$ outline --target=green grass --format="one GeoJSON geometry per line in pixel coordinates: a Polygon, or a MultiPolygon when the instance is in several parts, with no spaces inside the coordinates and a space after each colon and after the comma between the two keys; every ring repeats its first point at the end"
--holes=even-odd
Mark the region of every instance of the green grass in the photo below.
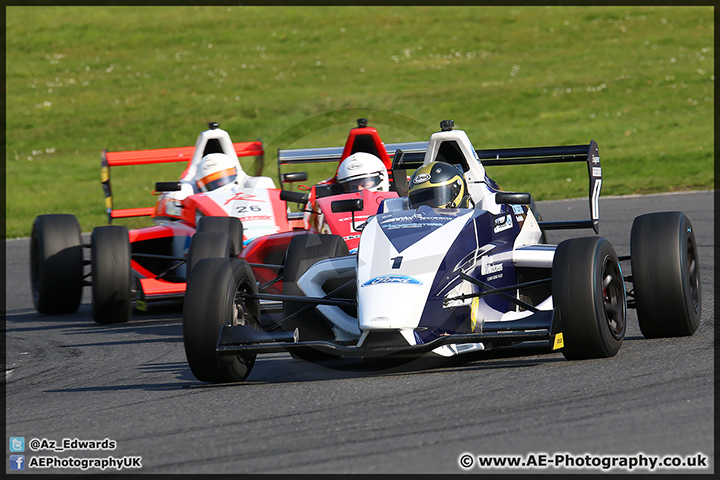
{"type": "MultiPolygon", "coordinates": [[[[236,142],[262,138],[266,146],[266,174],[275,177],[277,148],[341,146],[356,118],[367,117],[386,143],[425,140],[448,117],[469,134],[476,148],[517,147],[598,142],[603,164],[603,195],[610,195],[713,188],[714,27],[712,7],[512,7],[7,7],[6,12],[6,107],[7,237],[28,236],[34,216],[44,213],[75,213],[85,232],[106,221],[99,177],[100,150],[129,150],[192,145],[208,121],[218,121],[236,142]]],[[[580,165],[531,168],[495,168],[487,170],[506,190],[529,191],[539,200],[584,196],[587,189],[586,173],[580,165]]],[[[183,165],[113,169],[113,183],[117,207],[151,206],[153,182],[178,178],[183,165]]],[[[331,165],[311,171],[314,180],[331,174],[331,165]]],[[[135,227],[149,220],[120,222],[135,227]]]]}

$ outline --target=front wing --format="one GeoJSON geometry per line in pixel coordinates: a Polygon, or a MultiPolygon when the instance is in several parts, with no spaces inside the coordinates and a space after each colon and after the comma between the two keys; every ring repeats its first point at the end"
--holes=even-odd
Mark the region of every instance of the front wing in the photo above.
{"type": "Polygon", "coordinates": [[[518,321],[502,322],[486,322],[483,333],[455,334],[441,336],[427,343],[412,345],[399,343],[386,345],[359,347],[355,345],[356,341],[297,341],[298,337],[293,333],[258,330],[242,325],[233,326],[229,324],[224,325],[219,334],[216,351],[220,355],[239,355],[255,353],[270,353],[314,350],[339,356],[356,357],[374,357],[403,354],[405,355],[424,354],[444,345],[452,345],[486,343],[509,344],[530,341],[549,341],[552,349],[557,350],[564,346],[559,310],[539,311],[530,316],[518,321]]]}

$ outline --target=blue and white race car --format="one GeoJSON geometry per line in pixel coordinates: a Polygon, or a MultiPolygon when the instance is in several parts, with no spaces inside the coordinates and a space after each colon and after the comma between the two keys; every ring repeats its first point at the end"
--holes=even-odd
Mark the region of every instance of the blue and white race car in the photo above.
{"type": "MultiPolygon", "coordinates": [[[[301,235],[289,243],[283,273],[285,282],[296,282],[302,295],[259,294],[251,269],[242,259],[203,259],[197,264],[187,287],[183,324],[185,352],[194,377],[205,382],[243,381],[250,372],[257,354],[284,351],[312,360],[334,357],[366,357],[431,354],[449,356],[527,341],[543,341],[569,359],[614,357],[625,336],[627,308],[636,308],[641,331],[646,337],[691,336],[700,325],[701,292],[697,247],[690,220],[681,212],[655,213],[636,217],[631,232],[631,256],[619,258],[609,241],[597,235],[566,240],[555,246],[541,243],[545,230],[586,228],[598,231],[598,202],[603,178],[597,144],[550,147],[476,150],[463,130],[455,130],[452,121],[443,121],[440,132],[432,134],[424,152],[395,152],[392,177],[400,197],[383,200],[376,215],[354,228],[362,232],[357,255],[350,255],[342,239],[332,235],[301,235]],[[587,164],[589,179],[589,219],[569,221],[540,221],[534,213],[529,193],[504,192],[486,175],[484,166],[578,161],[587,164]],[[261,321],[259,300],[281,300],[285,306],[281,320],[261,321]],[[633,274],[624,273],[620,262],[629,262],[633,274]]],[[[333,202],[334,211],[358,212],[363,207],[361,198],[333,202]]]]}

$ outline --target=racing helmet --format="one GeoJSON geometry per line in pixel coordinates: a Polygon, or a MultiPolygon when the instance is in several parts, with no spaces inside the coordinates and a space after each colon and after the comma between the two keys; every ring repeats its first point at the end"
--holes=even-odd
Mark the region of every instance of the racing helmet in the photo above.
{"type": "Polygon", "coordinates": [[[201,159],[195,179],[196,185],[201,192],[207,192],[212,191],[236,181],[237,177],[237,173],[236,162],[229,156],[223,153],[213,153],[205,156],[201,159]]]}
{"type": "Polygon", "coordinates": [[[376,156],[369,153],[361,152],[357,152],[347,157],[340,165],[336,177],[342,193],[357,192],[362,190],[381,191],[389,191],[389,184],[387,172],[384,164],[381,159],[376,156]]]}
{"type": "Polygon", "coordinates": [[[468,208],[469,200],[468,186],[462,173],[454,166],[444,162],[434,161],[417,169],[410,179],[408,193],[410,204],[414,209],[424,205],[436,208],[468,208]]]}

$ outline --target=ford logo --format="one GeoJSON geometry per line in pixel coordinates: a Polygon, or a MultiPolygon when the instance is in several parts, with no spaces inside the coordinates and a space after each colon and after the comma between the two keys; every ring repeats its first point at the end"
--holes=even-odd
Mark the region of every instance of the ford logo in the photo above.
{"type": "Polygon", "coordinates": [[[368,286],[383,284],[397,284],[418,285],[422,285],[421,281],[411,277],[400,275],[383,275],[374,278],[362,284],[363,287],[368,286]]]}

